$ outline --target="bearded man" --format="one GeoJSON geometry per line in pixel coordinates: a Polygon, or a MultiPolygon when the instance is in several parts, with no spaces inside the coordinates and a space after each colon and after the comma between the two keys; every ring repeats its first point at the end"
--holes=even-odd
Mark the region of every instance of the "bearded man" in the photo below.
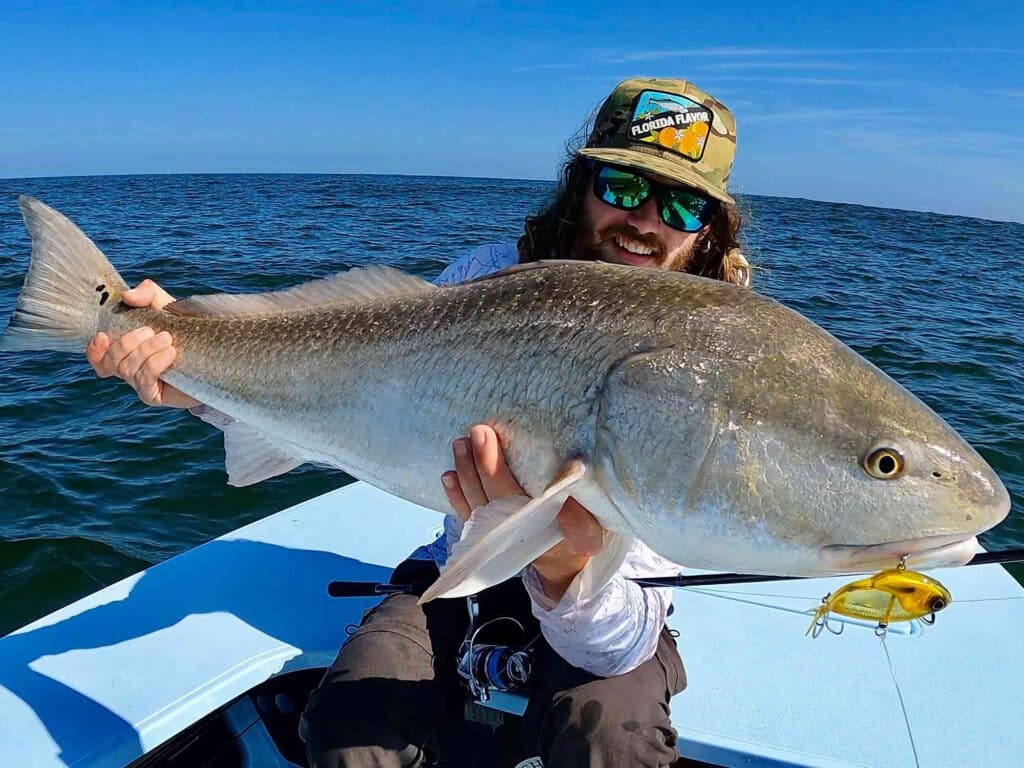
{"type": "MultiPolygon", "coordinates": [[[[739,214],[726,186],[736,147],[735,119],[724,105],[685,80],[632,78],[618,85],[600,107],[585,144],[566,159],[554,199],[542,212],[526,219],[523,235],[515,242],[478,247],[455,261],[437,279],[442,284],[469,280],[519,264],[549,259],[598,260],[646,268],[677,270],[749,286],[750,267],[738,249],[739,214]]],[[[590,559],[601,549],[604,532],[590,513],[570,497],[558,516],[565,539],[514,578],[477,596],[481,618],[512,618],[518,623],[521,643],[532,648],[532,671],[523,723],[523,755],[537,755],[548,768],[669,766],[678,758],[669,709],[671,697],[685,688],[684,667],[665,623],[671,605],[672,589],[642,589],[629,577],[673,574],[679,570],[638,541],[615,577],[594,595],[575,589],[590,559]]],[[[311,697],[301,723],[310,763],[320,768],[429,766],[442,756],[445,733],[462,718],[465,695],[456,666],[469,619],[462,600],[438,600],[420,607],[416,598],[437,578],[472,511],[504,496],[525,494],[506,465],[497,432],[480,424],[453,442],[453,469],[440,478],[453,510],[439,539],[418,549],[394,571],[391,583],[412,585],[412,592],[390,596],[366,614],[311,697]]],[[[158,379],[176,358],[170,336],[142,328],[114,340],[98,333],[85,354],[100,376],[117,375],[129,382],[147,404],[194,408],[202,405],[158,379]]],[[[122,296],[126,304],[161,308],[174,299],[147,280],[122,296]]]]}

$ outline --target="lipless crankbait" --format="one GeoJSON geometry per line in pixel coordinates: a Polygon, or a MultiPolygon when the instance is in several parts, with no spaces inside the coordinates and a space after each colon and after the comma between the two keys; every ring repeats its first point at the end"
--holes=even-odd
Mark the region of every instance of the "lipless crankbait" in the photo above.
{"type": "Polygon", "coordinates": [[[941,583],[923,574],[908,570],[903,559],[896,568],[884,570],[874,575],[848,584],[823,598],[806,633],[816,638],[825,627],[835,634],[841,633],[842,629],[834,630],[828,626],[828,618],[831,612],[853,618],[878,621],[875,633],[883,637],[890,623],[918,619],[929,625],[934,623],[935,614],[949,605],[952,600],[950,593],[941,583]]]}

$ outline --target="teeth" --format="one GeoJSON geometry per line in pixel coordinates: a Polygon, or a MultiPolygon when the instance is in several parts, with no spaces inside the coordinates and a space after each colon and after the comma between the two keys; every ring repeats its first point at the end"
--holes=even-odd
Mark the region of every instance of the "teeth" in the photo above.
{"type": "Polygon", "coordinates": [[[654,253],[654,249],[641,243],[616,236],[614,239],[617,245],[633,254],[647,256],[654,253]]]}

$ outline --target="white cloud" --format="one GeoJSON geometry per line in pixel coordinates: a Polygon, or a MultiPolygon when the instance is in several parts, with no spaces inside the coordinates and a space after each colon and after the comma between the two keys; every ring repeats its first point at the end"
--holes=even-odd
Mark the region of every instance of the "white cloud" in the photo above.
{"type": "Polygon", "coordinates": [[[529,65],[515,68],[511,71],[518,72],[522,72],[544,70],[568,69],[577,67],[579,64],[561,63],[552,63],[548,64],[543,64],[529,65]]]}
{"type": "Polygon", "coordinates": [[[746,59],[747,61],[715,61],[706,65],[710,69],[772,68],[777,69],[861,69],[863,64],[831,61],[803,62],[785,62],[776,60],[782,58],[798,59],[806,57],[824,57],[839,58],[868,55],[898,57],[902,56],[967,55],[1024,56],[1024,48],[945,47],[893,48],[779,48],[730,46],[713,46],[700,48],[636,51],[624,54],[611,50],[594,51],[577,62],[538,64],[521,67],[514,71],[527,71],[624,64],[667,59],[746,59]]]}
{"type": "Polygon", "coordinates": [[[711,75],[707,80],[715,82],[727,82],[742,83],[747,82],[770,83],[790,85],[878,87],[882,86],[889,87],[895,85],[912,87],[919,84],[904,82],[898,83],[890,79],[826,77],[755,75],[711,75]]]}
{"type": "Polygon", "coordinates": [[[890,124],[880,129],[854,126],[829,130],[825,132],[849,144],[854,144],[887,154],[906,158],[912,156],[919,158],[985,156],[1009,158],[1024,155],[1024,136],[986,131],[949,131],[926,132],[899,127],[895,128],[890,124]]]}
{"type": "Polygon", "coordinates": [[[607,63],[622,63],[671,58],[739,57],[820,56],[832,56],[887,55],[899,56],[910,55],[943,55],[972,54],[1017,55],[1024,54],[1024,48],[1013,49],[968,47],[964,48],[846,48],[822,49],[718,47],[699,49],[683,49],[652,51],[639,51],[616,58],[604,59],[607,63]]]}
{"type": "Polygon", "coordinates": [[[856,107],[848,108],[807,107],[768,112],[761,112],[751,108],[743,117],[743,124],[780,122],[812,124],[836,120],[845,121],[856,121],[879,120],[891,121],[896,120],[905,121],[909,119],[903,111],[856,107]]]}
{"type": "Polygon", "coordinates": [[[861,71],[869,67],[861,63],[828,61],[824,60],[800,61],[778,61],[752,60],[748,59],[743,61],[718,61],[708,64],[702,64],[701,69],[709,72],[726,71],[769,70],[808,71],[845,71],[856,70],[861,71]]]}

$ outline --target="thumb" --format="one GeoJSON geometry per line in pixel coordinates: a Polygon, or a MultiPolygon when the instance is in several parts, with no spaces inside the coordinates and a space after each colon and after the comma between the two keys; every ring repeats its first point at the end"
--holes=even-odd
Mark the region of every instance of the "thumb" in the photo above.
{"type": "Polygon", "coordinates": [[[121,297],[125,304],[137,307],[148,307],[159,311],[168,304],[173,302],[174,298],[152,280],[146,279],[137,286],[124,292],[121,297]]]}

